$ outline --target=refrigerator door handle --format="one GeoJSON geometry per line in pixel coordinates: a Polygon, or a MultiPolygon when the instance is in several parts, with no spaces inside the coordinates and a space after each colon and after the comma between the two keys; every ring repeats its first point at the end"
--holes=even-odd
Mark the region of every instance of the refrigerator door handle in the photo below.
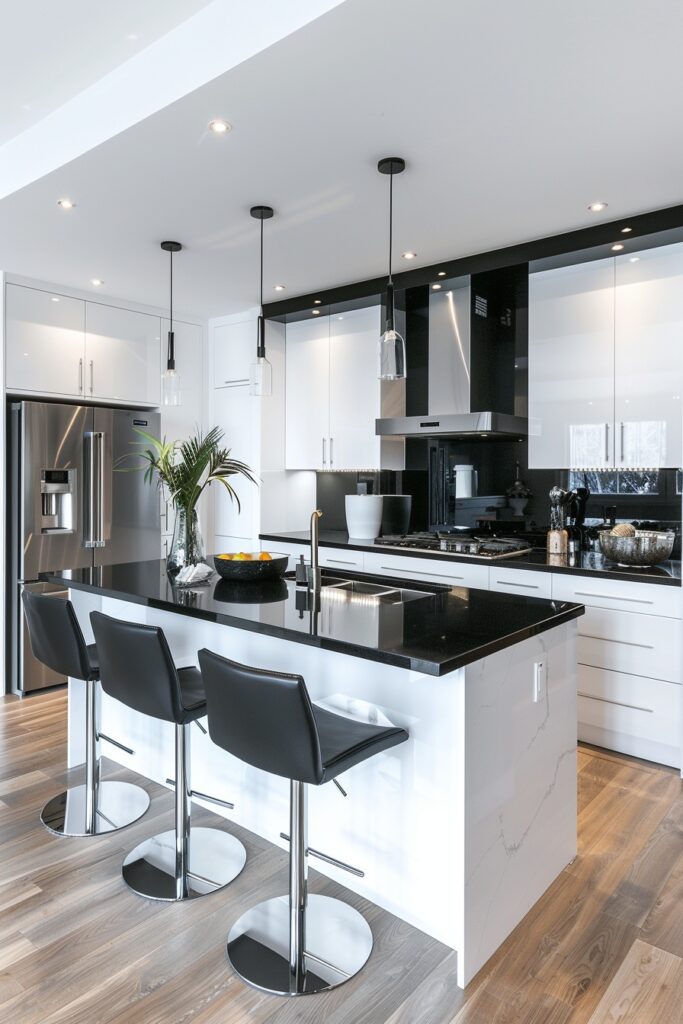
{"type": "Polygon", "coordinates": [[[97,548],[104,547],[104,446],[105,436],[104,432],[87,431],[84,436],[84,548],[97,548]]]}

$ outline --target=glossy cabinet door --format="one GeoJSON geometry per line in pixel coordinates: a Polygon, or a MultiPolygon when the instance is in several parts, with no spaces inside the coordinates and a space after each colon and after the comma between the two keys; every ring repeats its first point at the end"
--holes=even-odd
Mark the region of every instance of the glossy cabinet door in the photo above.
{"type": "Polygon", "coordinates": [[[529,468],[608,468],[614,465],[615,438],[614,421],[615,388],[614,383],[614,259],[608,259],[532,273],[529,281],[529,468]]]}
{"type": "Polygon", "coordinates": [[[215,325],[213,334],[214,388],[230,386],[242,386],[250,382],[250,367],[255,358],[257,337],[257,325],[254,317],[248,320],[231,323],[215,325]]]}
{"type": "Polygon", "coordinates": [[[285,468],[289,470],[329,470],[330,404],[330,318],[321,316],[288,324],[286,330],[286,445],[285,468]]]}
{"type": "Polygon", "coordinates": [[[161,326],[159,317],[122,308],[86,302],[86,356],[85,393],[88,398],[156,406],[160,403],[161,371],[161,326]]]}
{"type": "Polygon", "coordinates": [[[329,469],[337,470],[380,469],[380,439],[375,433],[375,420],[380,415],[381,395],[377,369],[377,350],[380,333],[380,305],[354,310],[330,317],[330,374],[329,469]]]}
{"type": "MultiPolygon", "coordinates": [[[[181,406],[161,406],[161,417],[162,433],[170,440],[184,440],[195,434],[197,428],[202,422],[204,374],[203,333],[202,326],[174,321],[174,336],[176,368],[181,377],[181,406]]],[[[161,318],[162,369],[165,366],[169,320],[161,318]]]]}
{"type": "Polygon", "coordinates": [[[615,344],[616,404],[615,413],[616,468],[676,468],[682,465],[683,316],[683,242],[616,257],[615,344]]]}
{"type": "Polygon", "coordinates": [[[6,390],[79,398],[83,398],[85,345],[85,301],[14,284],[8,284],[6,290],[6,390]]]}
{"type": "MultiPolygon", "coordinates": [[[[258,436],[257,424],[259,399],[249,395],[249,385],[214,390],[214,423],[224,429],[224,445],[231,449],[233,457],[250,465],[251,455],[257,448],[254,438],[258,436]]],[[[258,532],[256,520],[258,503],[258,486],[240,475],[229,478],[239,500],[239,507],[222,484],[211,484],[214,503],[214,526],[216,535],[240,538],[258,548],[257,538],[258,532]]]]}

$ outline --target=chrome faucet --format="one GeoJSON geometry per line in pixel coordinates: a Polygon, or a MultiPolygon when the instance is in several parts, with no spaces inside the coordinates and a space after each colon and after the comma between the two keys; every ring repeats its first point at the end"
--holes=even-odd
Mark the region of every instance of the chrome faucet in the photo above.
{"type": "Polygon", "coordinates": [[[308,582],[309,588],[317,591],[320,587],[321,581],[321,571],[319,567],[319,557],[318,553],[319,543],[319,521],[323,514],[321,510],[316,510],[311,514],[310,527],[310,536],[311,558],[308,582]]]}

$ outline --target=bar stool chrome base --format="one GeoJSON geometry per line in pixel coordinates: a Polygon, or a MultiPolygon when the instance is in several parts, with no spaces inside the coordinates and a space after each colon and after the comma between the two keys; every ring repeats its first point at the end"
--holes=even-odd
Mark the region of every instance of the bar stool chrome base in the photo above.
{"type": "Polygon", "coordinates": [[[52,798],[41,810],[41,822],[53,835],[65,837],[80,837],[105,834],[126,827],[142,817],[149,807],[150,799],[146,791],[137,785],[114,781],[103,781],[97,785],[96,790],[94,818],[92,828],[88,829],[86,820],[87,785],[73,787],[52,798]]]}
{"type": "Polygon", "coordinates": [[[126,856],[122,870],[124,880],[130,889],[139,895],[149,899],[164,901],[190,900],[212,893],[232,882],[241,873],[246,861],[246,850],[237,838],[219,828],[193,828],[189,831],[189,855],[183,883],[182,871],[176,874],[176,830],[169,830],[144,841],[126,856]]]}
{"type": "Polygon", "coordinates": [[[356,910],[342,901],[321,895],[309,895],[305,913],[304,974],[297,980],[290,971],[290,896],[284,895],[258,904],[243,914],[230,930],[227,948],[228,957],[232,966],[242,979],[257,989],[276,995],[293,996],[318,993],[335,987],[348,980],[361,970],[370,956],[373,944],[372,932],[365,918],[356,910]]]}

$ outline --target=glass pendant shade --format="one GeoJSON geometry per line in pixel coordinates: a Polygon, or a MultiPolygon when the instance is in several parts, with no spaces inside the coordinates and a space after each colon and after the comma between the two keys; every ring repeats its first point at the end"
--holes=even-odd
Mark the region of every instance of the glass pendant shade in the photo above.
{"type": "Polygon", "coordinates": [[[164,407],[173,406],[180,406],[182,402],[181,381],[179,373],[174,368],[167,368],[162,376],[162,403],[164,407]]]}
{"type": "Polygon", "coordinates": [[[380,337],[378,350],[379,360],[379,379],[388,381],[404,379],[406,375],[406,359],[405,342],[402,336],[394,329],[387,329],[380,337]]]}
{"type": "Polygon", "coordinates": [[[272,395],[272,367],[269,361],[265,356],[257,356],[256,360],[250,365],[250,394],[254,396],[268,396],[272,395]]]}

